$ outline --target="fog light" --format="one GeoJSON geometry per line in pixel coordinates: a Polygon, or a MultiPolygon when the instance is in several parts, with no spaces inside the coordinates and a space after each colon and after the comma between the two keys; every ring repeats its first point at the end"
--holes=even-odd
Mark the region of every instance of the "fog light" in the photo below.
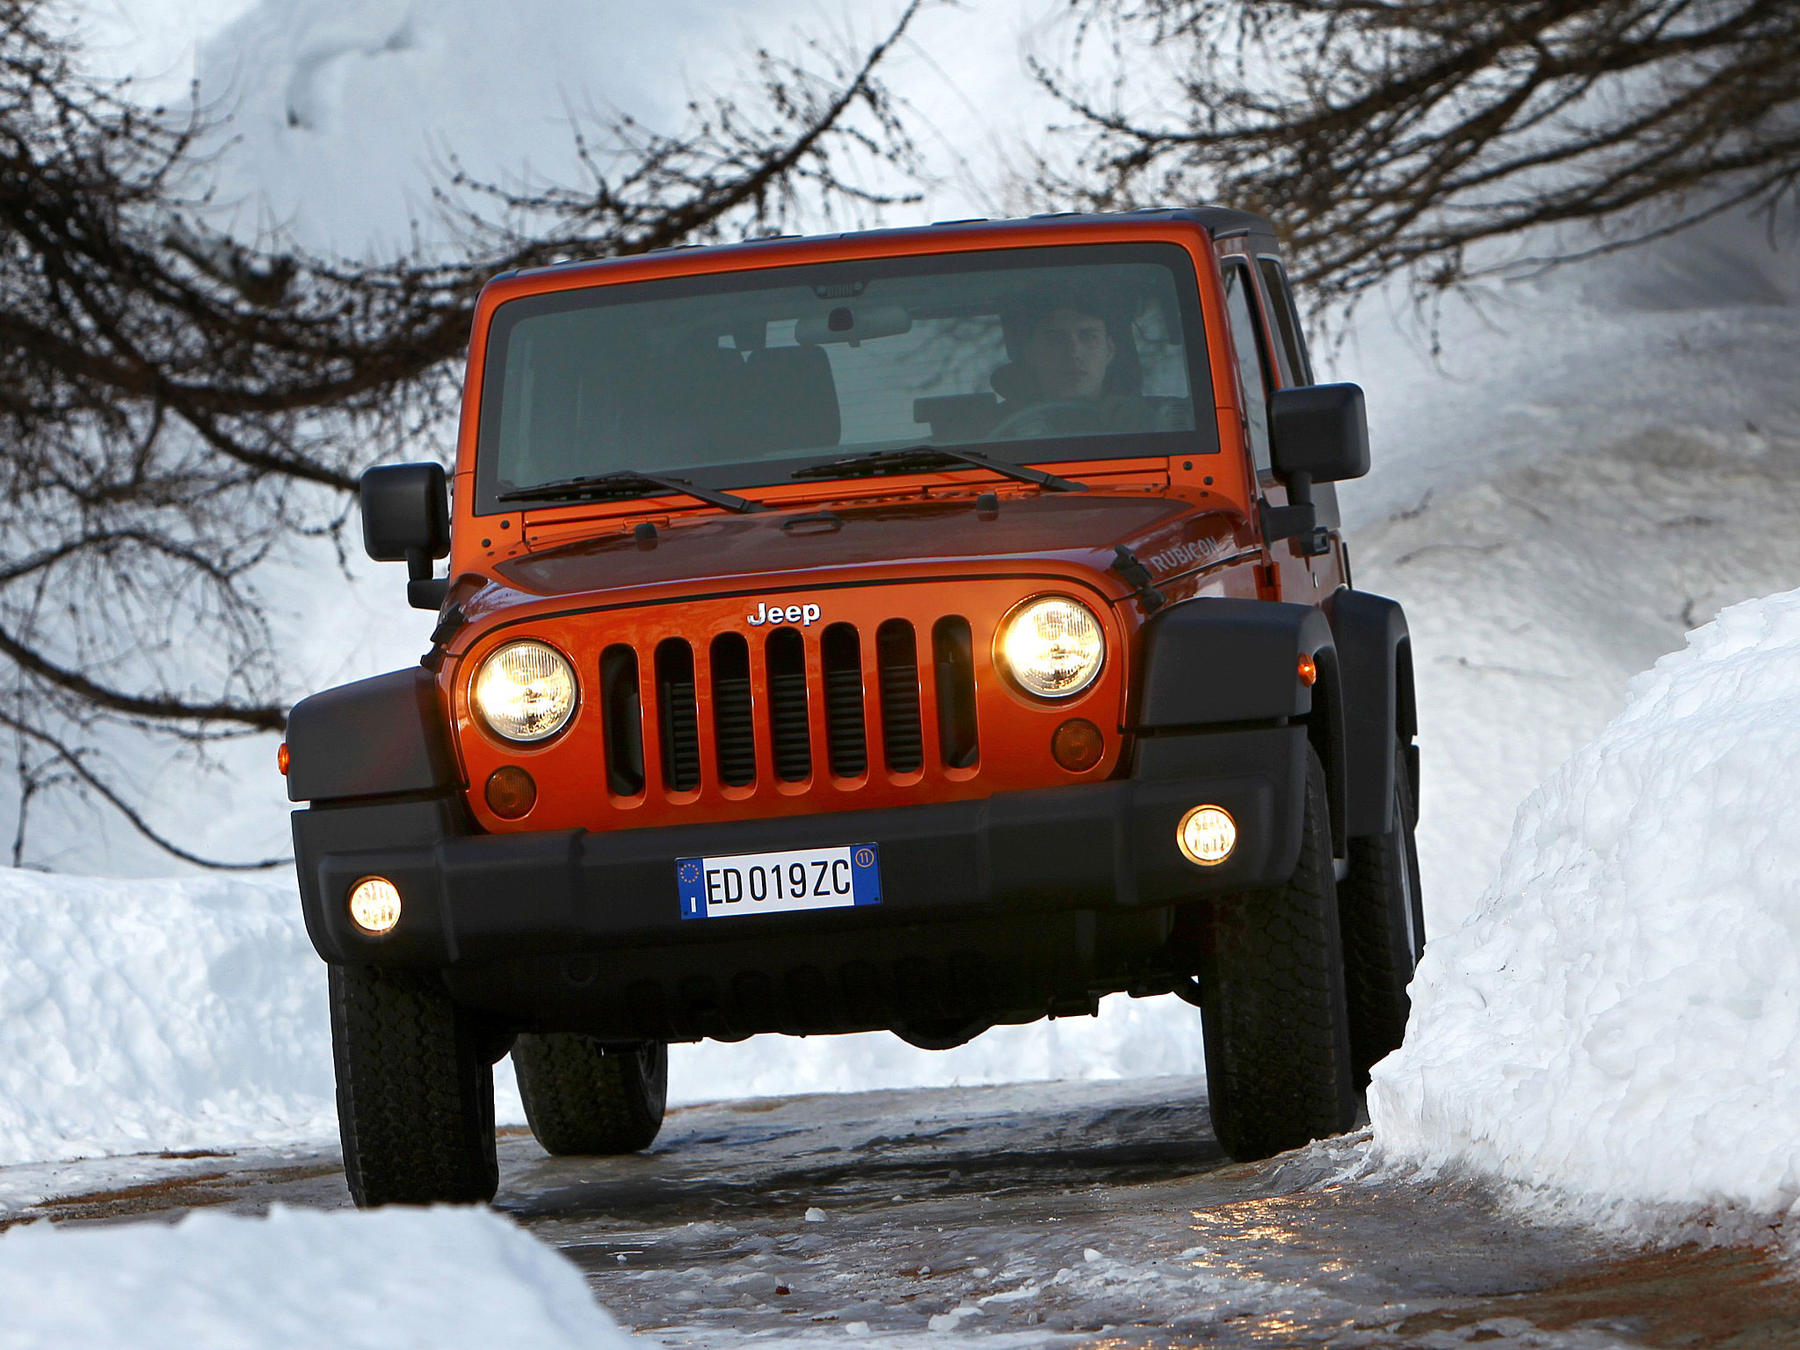
{"type": "Polygon", "coordinates": [[[1222,808],[1214,805],[1201,805],[1190,810],[1182,819],[1177,831],[1177,842],[1181,851],[1190,861],[1202,866],[1216,865],[1226,860],[1234,849],[1237,837],[1236,825],[1230,814],[1222,808]]]}
{"type": "Polygon", "coordinates": [[[371,875],[358,881],[351,890],[348,904],[351,917],[358,929],[372,936],[384,936],[398,924],[402,908],[400,896],[394,884],[386,878],[371,875]]]}
{"type": "Polygon", "coordinates": [[[485,793],[488,806],[499,817],[510,820],[521,818],[529,812],[535,803],[536,793],[535,781],[527,771],[517,766],[504,766],[491,774],[486,783],[485,793]]]}
{"type": "Polygon", "coordinates": [[[1084,719],[1070,719],[1059,726],[1053,735],[1052,746],[1053,755],[1059,765],[1071,772],[1082,772],[1095,766],[1103,757],[1104,744],[1101,732],[1094,724],[1084,719]]]}

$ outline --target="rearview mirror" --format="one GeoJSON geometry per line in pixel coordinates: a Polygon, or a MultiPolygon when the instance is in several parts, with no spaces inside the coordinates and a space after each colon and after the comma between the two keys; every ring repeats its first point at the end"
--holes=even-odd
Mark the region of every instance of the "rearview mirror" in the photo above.
{"type": "Polygon", "coordinates": [[[365,550],[374,561],[406,561],[409,570],[408,601],[414,608],[437,609],[441,606],[446,582],[432,578],[432,562],[449,552],[449,508],[445,470],[436,462],[372,468],[364,472],[358,484],[365,550]]]}
{"type": "Polygon", "coordinates": [[[842,342],[857,345],[863,341],[901,335],[912,331],[912,316],[904,307],[894,304],[856,304],[839,305],[822,314],[807,314],[797,321],[794,332],[795,342],[801,345],[813,345],[842,342]]]}

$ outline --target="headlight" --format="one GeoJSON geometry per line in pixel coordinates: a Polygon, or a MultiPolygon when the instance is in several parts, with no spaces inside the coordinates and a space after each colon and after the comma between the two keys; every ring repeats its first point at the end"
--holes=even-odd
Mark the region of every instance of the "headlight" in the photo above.
{"type": "Polygon", "coordinates": [[[555,734],[567,724],[577,705],[577,685],[573,667],[560,653],[543,642],[527,640],[510,643],[495,650],[482,662],[471,688],[471,702],[484,724],[500,737],[519,742],[541,741],[555,734]]]}
{"type": "Polygon", "coordinates": [[[1015,608],[1002,623],[998,645],[999,655],[1008,673],[1026,691],[1047,698],[1070,697],[1086,689],[1097,677],[1104,662],[1105,640],[1098,616],[1084,604],[1070,598],[1050,596],[1031,600],[1015,608]]]}

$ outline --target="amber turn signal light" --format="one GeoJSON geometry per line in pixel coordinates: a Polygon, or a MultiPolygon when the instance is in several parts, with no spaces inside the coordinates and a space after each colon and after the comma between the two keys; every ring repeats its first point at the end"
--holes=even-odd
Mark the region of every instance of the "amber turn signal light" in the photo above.
{"type": "Polygon", "coordinates": [[[510,820],[521,818],[531,810],[535,803],[537,788],[534,780],[526,770],[517,766],[503,766],[492,773],[486,782],[485,795],[490,809],[499,817],[510,820]]]}
{"type": "Polygon", "coordinates": [[[1303,654],[1298,658],[1298,678],[1302,684],[1309,687],[1315,684],[1317,677],[1317,666],[1312,656],[1303,654]]]}
{"type": "Polygon", "coordinates": [[[1053,755],[1059,765],[1070,772],[1083,772],[1095,766],[1103,758],[1104,742],[1100,731],[1092,722],[1077,718],[1065,721],[1054,732],[1052,742],[1053,755]]]}
{"type": "Polygon", "coordinates": [[[278,771],[282,776],[286,776],[289,770],[291,757],[288,745],[283,741],[278,747],[277,756],[277,765],[278,771]]]}

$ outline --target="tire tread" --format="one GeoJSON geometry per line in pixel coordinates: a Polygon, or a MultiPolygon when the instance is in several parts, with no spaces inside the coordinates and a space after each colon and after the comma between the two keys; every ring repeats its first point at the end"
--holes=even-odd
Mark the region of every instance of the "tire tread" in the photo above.
{"type": "Polygon", "coordinates": [[[528,1122],[541,1147],[554,1156],[604,1156],[635,1152],[649,1146],[660,1131],[666,1105],[667,1049],[660,1041],[637,1051],[605,1047],[591,1038],[571,1033],[521,1034],[511,1051],[528,1122]]]}
{"type": "Polygon", "coordinates": [[[493,1199],[498,1181],[491,1069],[481,1052],[476,1030],[431,976],[421,972],[335,966],[330,971],[330,995],[340,1131],[347,1183],[358,1208],[401,1203],[484,1203],[493,1199]]]}
{"type": "Polygon", "coordinates": [[[1309,749],[1305,815],[1299,862],[1292,880],[1280,889],[1222,897],[1207,906],[1202,939],[1201,993],[1209,1101],[1215,1133],[1228,1155],[1243,1162],[1260,1158],[1348,1129],[1355,1115],[1327,797],[1322,767],[1309,749]]]}

